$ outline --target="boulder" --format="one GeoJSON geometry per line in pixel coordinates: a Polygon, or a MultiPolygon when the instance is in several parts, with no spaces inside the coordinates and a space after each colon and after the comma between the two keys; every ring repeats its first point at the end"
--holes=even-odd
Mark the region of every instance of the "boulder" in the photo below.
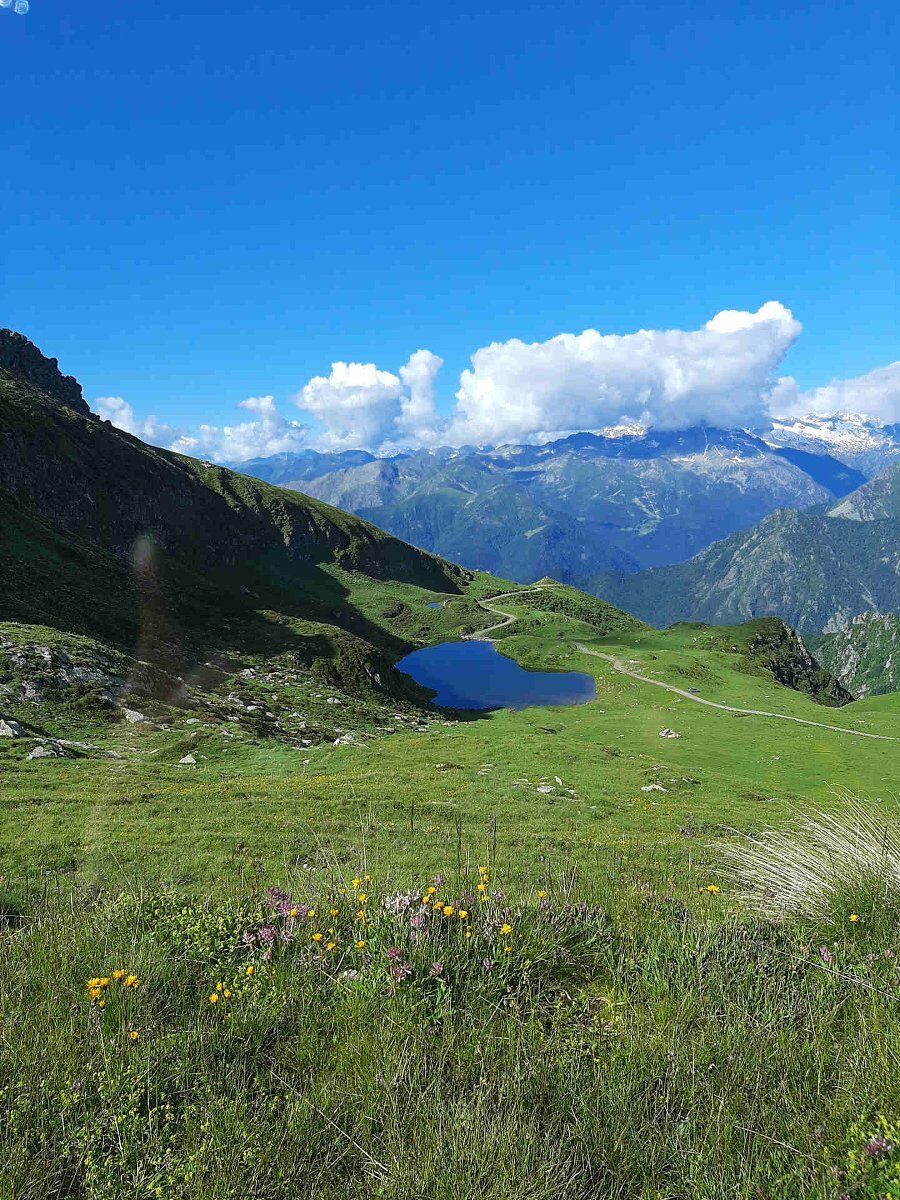
{"type": "Polygon", "coordinates": [[[127,723],[140,723],[146,720],[145,715],[139,711],[128,708],[123,708],[123,714],[127,723]]]}
{"type": "Polygon", "coordinates": [[[24,727],[14,720],[8,720],[0,718],[0,737],[6,737],[11,738],[24,736],[24,727]]]}
{"type": "Polygon", "coordinates": [[[68,756],[65,750],[59,745],[52,743],[36,745],[27,756],[27,760],[35,760],[53,758],[63,758],[68,756]]]}

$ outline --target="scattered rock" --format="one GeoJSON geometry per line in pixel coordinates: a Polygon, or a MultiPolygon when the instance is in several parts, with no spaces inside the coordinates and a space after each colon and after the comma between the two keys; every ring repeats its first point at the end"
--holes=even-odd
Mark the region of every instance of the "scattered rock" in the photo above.
{"type": "Polygon", "coordinates": [[[9,738],[20,737],[24,735],[24,729],[17,721],[0,719],[0,737],[7,737],[9,738]]]}
{"type": "Polygon", "coordinates": [[[647,785],[642,786],[640,790],[645,793],[654,792],[660,792],[667,793],[668,789],[661,785],[656,783],[652,783],[647,785]]]}
{"type": "Polygon", "coordinates": [[[52,758],[63,758],[68,756],[65,750],[59,745],[52,743],[40,744],[34,747],[27,756],[27,760],[34,760],[52,758]]]}
{"type": "Polygon", "coordinates": [[[669,728],[665,728],[658,733],[661,738],[666,738],[671,739],[676,738],[680,738],[681,734],[669,728]]]}
{"type": "Polygon", "coordinates": [[[193,754],[187,754],[179,760],[179,765],[196,765],[196,759],[193,754]]]}
{"type": "Polygon", "coordinates": [[[123,708],[123,714],[127,723],[140,723],[146,720],[145,715],[139,711],[127,708],[123,708]]]}

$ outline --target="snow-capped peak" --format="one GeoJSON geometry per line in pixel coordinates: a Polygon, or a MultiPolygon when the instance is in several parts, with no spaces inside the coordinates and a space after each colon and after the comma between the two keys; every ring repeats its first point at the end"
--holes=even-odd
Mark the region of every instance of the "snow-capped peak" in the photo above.
{"type": "Polygon", "coordinates": [[[900,456],[900,428],[884,424],[876,418],[860,413],[840,412],[826,415],[815,414],[774,418],[769,428],[761,432],[763,439],[773,446],[794,448],[815,453],[826,453],[871,475],[877,472],[900,456]]]}

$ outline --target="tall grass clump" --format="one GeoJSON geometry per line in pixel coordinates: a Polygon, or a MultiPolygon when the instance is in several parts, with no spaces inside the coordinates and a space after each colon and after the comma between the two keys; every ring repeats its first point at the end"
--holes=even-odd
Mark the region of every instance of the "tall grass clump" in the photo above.
{"type": "Polygon", "coordinates": [[[775,920],[797,918],[818,922],[832,919],[851,920],[863,913],[895,921],[900,913],[900,821],[895,814],[853,801],[833,811],[814,811],[786,827],[767,830],[756,836],[745,836],[721,848],[723,863],[745,904],[752,910],[775,920]]]}

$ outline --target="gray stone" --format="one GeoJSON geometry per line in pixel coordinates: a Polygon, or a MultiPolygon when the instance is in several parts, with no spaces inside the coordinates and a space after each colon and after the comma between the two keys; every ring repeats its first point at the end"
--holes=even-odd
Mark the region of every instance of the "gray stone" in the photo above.
{"type": "Polygon", "coordinates": [[[40,744],[34,747],[31,752],[27,755],[27,760],[32,760],[67,757],[65,751],[59,746],[50,742],[49,744],[40,744]]]}
{"type": "Polygon", "coordinates": [[[18,722],[11,720],[0,719],[0,737],[20,737],[24,735],[24,729],[18,722]]]}

